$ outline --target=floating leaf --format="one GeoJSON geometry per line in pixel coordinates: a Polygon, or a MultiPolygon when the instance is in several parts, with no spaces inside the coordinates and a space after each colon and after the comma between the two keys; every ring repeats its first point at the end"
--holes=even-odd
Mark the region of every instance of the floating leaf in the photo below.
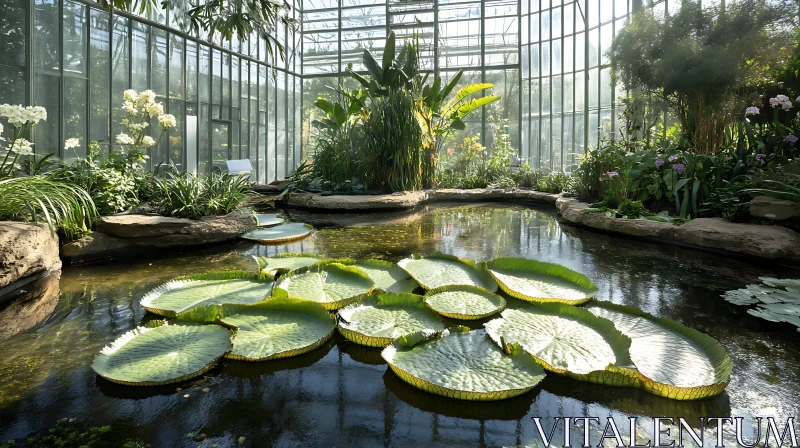
{"type": "Polygon", "coordinates": [[[138,386],[152,386],[180,382],[200,375],[211,369],[221,357],[231,350],[231,335],[229,329],[212,325],[163,325],[155,328],[139,327],[126,333],[102,350],[100,355],[93,361],[92,368],[97,374],[115,383],[138,386]]]}
{"type": "Polygon", "coordinates": [[[505,257],[496,259],[487,263],[487,268],[502,290],[513,297],[523,300],[534,302],[555,302],[576,305],[588,302],[597,292],[597,288],[589,278],[579,273],[557,264],[522,258],[505,257]]]}
{"type": "Polygon", "coordinates": [[[313,302],[282,297],[253,305],[227,305],[199,308],[180,315],[178,319],[205,322],[215,322],[237,329],[233,341],[233,348],[227,357],[247,361],[263,361],[300,355],[308,352],[322,345],[330,339],[335,330],[336,324],[335,320],[325,308],[313,302]]]}
{"type": "Polygon", "coordinates": [[[426,307],[421,296],[410,294],[383,293],[366,297],[362,302],[350,305],[337,311],[340,319],[339,331],[345,338],[358,344],[376,347],[385,347],[389,345],[398,337],[424,330],[439,331],[444,330],[444,325],[440,317],[426,307]]]}
{"type": "Polygon", "coordinates": [[[253,274],[242,271],[232,271],[226,272],[190,275],[177,278],[155,288],[143,296],[140,303],[149,312],[170,318],[195,307],[205,306],[215,304],[252,304],[267,300],[270,296],[274,283],[271,276],[253,274]]]}
{"type": "Polygon", "coordinates": [[[446,331],[440,334],[418,333],[400,338],[382,351],[382,356],[396,375],[411,385],[432,393],[458,399],[487,401],[509,398],[523,394],[533,389],[545,376],[544,370],[518,348],[509,347],[508,353],[493,343],[486,335],[479,331],[450,333],[446,331]]]}
{"type": "Polygon", "coordinates": [[[596,302],[586,309],[594,314],[612,321],[618,330],[631,339],[630,355],[642,377],[640,387],[654,394],[678,400],[691,400],[705,398],[719,394],[724,390],[729,381],[732,363],[724,348],[714,339],[709,336],[669,319],[655,317],[636,308],[617,305],[606,302],[596,302]]]}
{"type": "Polygon", "coordinates": [[[327,260],[325,263],[338,263],[356,267],[365,273],[368,277],[374,281],[376,290],[393,293],[411,293],[419,286],[415,280],[409,276],[409,274],[395,264],[387,261],[370,259],[362,260],[356,260],[347,258],[327,260]]]}
{"type": "Polygon", "coordinates": [[[320,304],[328,310],[334,310],[359,300],[373,289],[374,283],[366,274],[356,268],[335,263],[318,266],[311,266],[296,270],[281,278],[275,287],[275,297],[286,296],[299,299],[312,301],[320,304]]]}
{"type": "Polygon", "coordinates": [[[633,371],[634,365],[630,358],[629,351],[631,340],[614,327],[612,322],[596,316],[584,309],[560,303],[541,303],[521,309],[507,309],[502,312],[502,318],[492,320],[484,325],[488,333],[497,344],[517,343],[547,370],[580,380],[610,385],[633,386],[638,382],[638,375],[633,371]]]}
{"type": "Polygon", "coordinates": [[[418,256],[401,260],[397,265],[404,270],[426,290],[449,286],[463,285],[468,286],[477,286],[493,292],[497,290],[497,284],[485,269],[483,264],[477,264],[473,261],[439,253],[435,253],[423,258],[418,256]]]}
{"type": "Polygon", "coordinates": [[[425,296],[425,302],[432,309],[443,316],[455,319],[470,320],[482,319],[500,312],[505,308],[506,302],[503,298],[482,288],[471,286],[449,286],[429,290],[425,296]]]}
{"type": "Polygon", "coordinates": [[[274,227],[257,229],[247,232],[240,237],[242,238],[268,244],[274,244],[287,242],[303,238],[311,234],[313,229],[309,224],[295,223],[285,223],[274,227]]]}
{"type": "Polygon", "coordinates": [[[266,272],[271,275],[284,274],[293,270],[309,266],[318,263],[324,259],[322,255],[312,254],[284,253],[269,257],[253,256],[258,265],[259,272],[266,272]]]}
{"type": "Polygon", "coordinates": [[[254,214],[258,228],[259,227],[269,227],[284,223],[284,219],[279,217],[278,218],[278,214],[254,214]]]}

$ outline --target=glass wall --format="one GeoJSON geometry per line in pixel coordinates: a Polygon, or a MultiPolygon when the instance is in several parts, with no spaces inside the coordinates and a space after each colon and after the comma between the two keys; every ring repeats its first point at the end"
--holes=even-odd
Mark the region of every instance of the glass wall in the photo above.
{"type": "Polygon", "coordinates": [[[320,96],[332,96],[329,87],[340,83],[355,88],[358,84],[345,73],[348,67],[363,73],[362,52],[368,48],[377,58],[381,58],[386,37],[393,30],[399,43],[418,38],[421,51],[421,67],[449,80],[460,68],[465,70],[461,83],[489,82],[496,85],[486,95],[500,95],[503,99],[468,117],[468,129],[453,136],[446,146],[454,146],[464,138],[478,135],[485,146],[491,147],[498,132],[510,132],[515,149],[519,147],[520,78],[519,73],[519,13],[517,0],[423,0],[410,2],[398,0],[304,0],[303,7],[303,143],[307,153],[313,131],[309,126],[316,113],[313,103],[320,96]]]}
{"type": "MultiPolygon", "coordinates": [[[[35,127],[33,138],[37,154],[53,153],[63,159],[86,156],[86,143],[97,140],[106,153],[115,150],[114,136],[121,131],[122,93],[125,89],[153,90],[167,112],[176,116],[178,122],[150,152],[149,166],[172,163],[185,170],[205,175],[215,169],[225,169],[225,160],[250,159],[254,169],[253,179],[263,183],[280,179],[292,172],[299,160],[300,116],[300,34],[279,24],[276,30],[278,40],[285,46],[286,57],[274,64],[268,57],[266,41],[255,37],[241,42],[213,41],[185,33],[171,14],[157,9],[143,16],[99,10],[94,2],[79,0],[3,0],[0,4],[0,103],[35,104],[47,108],[49,118],[35,127]],[[66,138],[79,138],[82,145],[77,151],[62,149],[66,138]]],[[[292,15],[299,21],[303,15],[290,1],[292,15]]]]}
{"type": "Polygon", "coordinates": [[[607,53],[613,38],[625,24],[631,12],[630,0],[522,0],[522,105],[522,156],[528,158],[534,167],[571,171],[579,161],[576,156],[597,145],[600,140],[618,134],[620,110],[616,102],[622,92],[620,88],[612,83],[611,70],[607,53]]]}

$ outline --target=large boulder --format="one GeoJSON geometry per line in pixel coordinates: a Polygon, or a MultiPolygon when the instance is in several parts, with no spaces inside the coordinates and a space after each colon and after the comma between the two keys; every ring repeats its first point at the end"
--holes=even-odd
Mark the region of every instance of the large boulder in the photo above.
{"type": "Polygon", "coordinates": [[[61,268],[61,262],[59,258],[59,246],[58,237],[45,225],[36,225],[18,222],[0,222],[0,296],[50,272],[61,268]]]}
{"type": "Polygon", "coordinates": [[[750,201],[750,214],[755,217],[777,220],[784,220],[797,217],[800,217],[800,203],[775,198],[767,196],[757,196],[750,201]]]}
{"type": "MultiPolygon", "coordinates": [[[[251,215],[243,212],[235,212],[228,215],[203,217],[197,220],[140,214],[119,215],[102,217],[97,220],[95,227],[96,231],[113,237],[125,239],[136,245],[163,247],[195,245],[220,242],[234,239],[246,232],[255,228],[255,221],[251,215]]],[[[120,243],[116,240],[114,244],[120,243]]]]}
{"type": "Polygon", "coordinates": [[[97,232],[86,235],[77,240],[67,243],[61,247],[61,256],[67,262],[71,264],[81,263],[113,258],[119,255],[135,255],[144,251],[146,249],[140,249],[133,240],[129,239],[116,237],[97,232]]]}

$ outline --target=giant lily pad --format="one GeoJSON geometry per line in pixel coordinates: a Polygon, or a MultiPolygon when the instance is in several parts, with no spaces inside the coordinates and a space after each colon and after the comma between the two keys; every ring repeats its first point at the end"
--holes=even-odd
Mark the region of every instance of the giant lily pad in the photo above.
{"type": "Polygon", "coordinates": [[[413,386],[432,393],[458,399],[487,401],[509,398],[523,394],[533,389],[545,376],[544,370],[517,346],[508,345],[504,351],[479,331],[450,333],[446,331],[440,334],[417,333],[399,338],[382,352],[382,356],[400,378],[413,386]]]}
{"type": "Polygon", "coordinates": [[[103,349],[92,365],[93,370],[102,377],[116,383],[138,386],[152,386],[180,382],[201,375],[209,370],[232,348],[230,331],[223,327],[211,325],[164,325],[154,328],[139,327],[126,333],[103,349]]]}
{"type": "Polygon", "coordinates": [[[266,272],[271,275],[284,274],[293,270],[309,266],[318,263],[324,259],[322,255],[312,254],[284,253],[269,257],[253,256],[258,265],[259,272],[266,272]]]}
{"type": "Polygon", "coordinates": [[[277,225],[283,223],[285,219],[278,217],[278,214],[255,214],[256,224],[259,227],[269,227],[277,225]]]}
{"type": "Polygon", "coordinates": [[[673,399],[686,400],[700,399],[716,395],[722,392],[728,384],[732,363],[723,347],[713,338],[668,319],[655,317],[636,308],[617,305],[606,302],[595,302],[587,309],[594,314],[612,321],[619,331],[631,338],[630,354],[632,359],[642,376],[640,386],[651,393],[673,399]]]}
{"type": "Polygon", "coordinates": [[[333,263],[320,266],[311,266],[296,270],[280,279],[275,288],[275,297],[283,296],[316,302],[329,310],[334,310],[359,300],[373,289],[374,283],[366,274],[354,267],[346,266],[339,264],[333,263]]]}
{"type": "Polygon", "coordinates": [[[339,259],[326,260],[325,263],[338,263],[356,267],[365,273],[368,277],[374,281],[376,290],[393,293],[411,293],[419,286],[416,281],[410,277],[408,273],[395,264],[387,261],[370,259],[362,260],[357,260],[345,258],[339,259]]]}
{"type": "Polygon", "coordinates": [[[449,286],[477,286],[493,292],[497,290],[497,284],[481,263],[477,264],[471,260],[462,259],[453,256],[436,253],[423,258],[418,256],[401,260],[397,265],[404,270],[426,290],[449,286]]]}
{"type": "Polygon", "coordinates": [[[485,324],[486,332],[499,344],[517,343],[547,370],[580,380],[610,385],[635,386],[638,380],[629,352],[631,340],[614,327],[613,323],[608,320],[597,317],[587,310],[564,304],[554,303],[543,303],[521,309],[507,309],[502,312],[502,318],[493,320],[485,324]]]}
{"type": "Polygon", "coordinates": [[[339,330],[344,337],[358,344],[376,347],[386,347],[398,337],[424,330],[439,331],[444,330],[444,325],[440,317],[426,307],[421,296],[410,294],[383,293],[366,297],[362,302],[350,305],[339,310],[338,314],[340,319],[339,330]]]}
{"type": "Polygon", "coordinates": [[[227,305],[198,308],[179,316],[179,320],[188,320],[198,322],[215,322],[236,329],[233,341],[233,348],[227,356],[229,358],[250,361],[263,361],[302,355],[322,345],[330,339],[335,331],[336,321],[321,305],[308,301],[283,297],[252,305],[227,305]]]}
{"type": "Polygon", "coordinates": [[[216,304],[253,304],[269,299],[274,283],[270,276],[253,274],[242,271],[231,271],[226,272],[190,275],[177,278],[155,288],[143,296],[140,303],[149,312],[171,318],[192,308],[216,304]]]}
{"type": "Polygon", "coordinates": [[[548,263],[522,258],[505,257],[496,259],[487,263],[487,268],[502,290],[513,297],[523,300],[534,302],[555,302],[573,305],[582,304],[590,300],[597,293],[597,289],[593,282],[587,277],[558,264],[548,263]]]}
{"type": "Polygon", "coordinates": [[[473,320],[485,318],[500,312],[505,308],[506,303],[503,298],[482,288],[471,286],[449,286],[430,290],[426,293],[425,301],[429,307],[438,313],[446,317],[465,320],[473,320]]]}
{"type": "Polygon", "coordinates": [[[310,225],[299,223],[287,223],[268,228],[260,228],[247,232],[240,237],[242,238],[268,244],[274,244],[283,243],[300,239],[310,235],[313,229],[310,225]]]}

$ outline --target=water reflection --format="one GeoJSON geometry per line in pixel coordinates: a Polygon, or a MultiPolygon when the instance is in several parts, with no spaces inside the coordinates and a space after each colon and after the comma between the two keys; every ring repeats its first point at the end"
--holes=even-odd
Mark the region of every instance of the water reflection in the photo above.
{"type": "MultiPolygon", "coordinates": [[[[700,416],[797,416],[800,357],[796,349],[800,335],[791,328],[755,319],[719,298],[719,288],[741,287],[759,276],[800,276],[779,266],[749,263],[702,252],[635,241],[560,225],[551,210],[508,205],[482,204],[424,208],[413,212],[352,215],[295,215],[320,227],[311,237],[285,246],[269,247],[240,242],[160,259],[123,261],[65,269],[60,279],[52,282],[60,287],[57,299],[37,300],[45,319],[7,335],[0,347],[0,443],[52,426],[58,418],[73,417],[93,425],[111,424],[120,440],[135,437],[157,446],[195,445],[187,434],[204,434],[206,444],[232,445],[241,435],[254,446],[501,446],[537,444],[538,435],[531,417],[582,416],[615,417],[625,422],[628,415],[682,416],[692,421],[700,416]],[[224,362],[201,379],[162,388],[127,388],[98,379],[88,366],[103,345],[149,318],[137,301],[149,289],[177,275],[226,269],[256,270],[251,256],[291,252],[323,253],[335,257],[372,257],[396,261],[415,252],[440,251],[479,260],[502,256],[522,256],[564,264],[591,277],[600,288],[599,299],[637,306],[658,316],[668,317],[713,335],[725,346],[736,364],[726,395],[698,402],[675,402],[632,389],[600,387],[550,375],[536,390],[517,399],[494,403],[467,403],[435,396],[412,388],[394,376],[380,358],[380,350],[353,345],[337,335],[328,345],[300,357],[266,363],[224,362]]],[[[8,326],[11,320],[3,316],[0,326],[8,326]]]]}

